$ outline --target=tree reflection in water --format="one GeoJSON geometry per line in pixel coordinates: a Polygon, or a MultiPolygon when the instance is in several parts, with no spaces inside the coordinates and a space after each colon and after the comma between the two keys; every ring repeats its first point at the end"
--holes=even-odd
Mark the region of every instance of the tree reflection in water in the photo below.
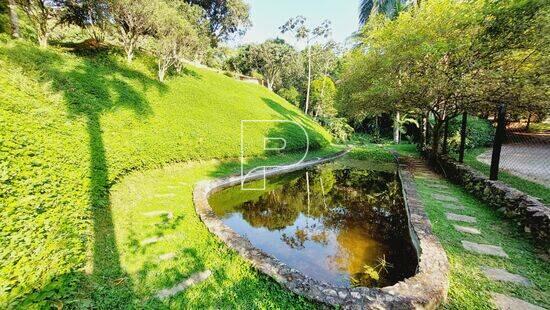
{"type": "Polygon", "coordinates": [[[226,224],[242,235],[246,236],[256,246],[293,267],[316,279],[342,286],[359,286],[380,287],[390,285],[414,274],[417,264],[417,259],[408,234],[407,217],[396,173],[354,169],[337,169],[329,164],[267,180],[267,190],[252,197],[248,194],[238,193],[240,186],[227,189],[213,195],[209,203],[226,224]]]}

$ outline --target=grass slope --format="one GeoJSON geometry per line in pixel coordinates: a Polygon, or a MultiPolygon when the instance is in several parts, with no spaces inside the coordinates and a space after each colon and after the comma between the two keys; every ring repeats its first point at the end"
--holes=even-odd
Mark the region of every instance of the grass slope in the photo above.
{"type": "MultiPolygon", "coordinates": [[[[40,49],[26,43],[0,39],[0,180],[0,308],[62,301],[70,304],[72,296],[80,296],[72,305],[85,305],[94,301],[78,293],[92,290],[100,295],[104,286],[91,283],[92,288],[81,289],[91,277],[116,286],[117,273],[123,278],[115,241],[109,189],[122,176],[133,170],[158,167],[166,164],[191,160],[239,157],[241,121],[249,119],[297,121],[307,130],[313,147],[321,148],[329,143],[329,135],[294,107],[262,87],[246,84],[206,70],[189,67],[183,76],[173,77],[165,85],[155,81],[154,64],[150,59],[142,58],[128,66],[119,55],[104,53],[93,56],[79,56],[56,49],[40,49]],[[107,251],[107,257],[95,255],[107,251]],[[110,270],[104,278],[101,270],[110,270]]],[[[247,156],[263,155],[263,136],[267,134],[287,137],[288,149],[302,149],[306,143],[302,129],[289,123],[264,123],[246,129],[247,144],[245,148],[247,156]]]]}

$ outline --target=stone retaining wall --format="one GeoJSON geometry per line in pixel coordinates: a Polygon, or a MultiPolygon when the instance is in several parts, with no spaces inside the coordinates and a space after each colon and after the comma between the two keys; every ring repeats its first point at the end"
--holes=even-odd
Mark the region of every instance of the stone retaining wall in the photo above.
{"type": "Polygon", "coordinates": [[[548,247],[550,243],[550,208],[536,199],[501,182],[489,180],[485,175],[464,164],[460,164],[453,160],[445,156],[440,156],[435,160],[431,160],[433,167],[444,175],[453,182],[463,186],[469,192],[492,207],[502,212],[508,217],[514,219],[522,228],[526,232],[532,235],[536,241],[550,251],[548,247]]]}
{"type": "MultiPolygon", "coordinates": [[[[237,176],[198,183],[194,190],[194,202],[197,213],[209,230],[253,265],[256,269],[272,278],[290,291],[318,302],[347,309],[435,309],[446,299],[448,288],[448,280],[449,266],[445,252],[436,237],[432,234],[431,226],[416,192],[415,186],[408,171],[399,169],[409,218],[409,225],[413,241],[419,257],[418,271],[416,275],[392,286],[381,288],[347,288],[337,287],[315,280],[288,266],[272,256],[256,248],[245,238],[235,232],[218,218],[209,206],[208,199],[211,193],[241,183],[241,177],[237,176]]],[[[266,176],[272,176],[302,169],[330,161],[342,156],[348,152],[344,152],[332,157],[305,162],[299,165],[273,169],[266,172],[266,176]]],[[[263,177],[263,172],[248,175],[246,180],[253,180],[263,177]]]]}

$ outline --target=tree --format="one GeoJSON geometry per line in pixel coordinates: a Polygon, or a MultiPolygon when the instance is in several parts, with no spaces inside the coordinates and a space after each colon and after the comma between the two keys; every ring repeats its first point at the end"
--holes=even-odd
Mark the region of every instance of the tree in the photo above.
{"type": "Polygon", "coordinates": [[[10,18],[11,34],[14,39],[20,38],[19,21],[16,8],[16,4],[15,0],[8,0],[8,9],[10,18]]]}
{"type": "MultiPolygon", "coordinates": [[[[380,13],[392,19],[396,17],[408,4],[407,1],[399,0],[361,0],[360,7],[360,22],[363,24],[367,23],[368,20],[372,14],[376,14],[380,13]]],[[[416,4],[419,5],[420,1],[416,0],[416,4]]]]}
{"type": "MultiPolygon", "coordinates": [[[[368,23],[367,22],[371,16],[377,14],[381,14],[385,16],[390,19],[394,19],[404,10],[411,5],[420,5],[420,1],[408,2],[401,0],[362,0],[360,8],[360,22],[363,24],[368,23]]],[[[395,111],[394,130],[394,143],[400,143],[401,137],[401,132],[399,123],[401,118],[399,110],[395,111]]]]}
{"type": "Polygon", "coordinates": [[[157,58],[158,74],[159,81],[163,82],[166,74],[169,69],[184,61],[186,58],[191,57],[199,45],[200,40],[197,31],[192,24],[182,17],[181,13],[178,9],[163,2],[159,2],[155,12],[152,29],[153,33],[153,52],[157,58]]]}
{"type": "Polygon", "coordinates": [[[64,23],[76,25],[87,31],[92,38],[97,42],[101,42],[104,41],[105,35],[110,24],[110,5],[109,0],[65,0],[60,1],[65,9],[64,13],[61,18],[64,23]]]}
{"type": "Polygon", "coordinates": [[[153,25],[153,17],[160,1],[134,0],[112,0],[111,7],[111,11],[115,25],[117,35],[124,49],[128,63],[132,61],[136,50],[143,39],[146,35],[151,33],[153,25]]]}
{"type": "MultiPolygon", "coordinates": [[[[344,90],[350,92],[343,96],[351,100],[347,104],[352,106],[351,110],[362,116],[369,113],[403,111],[423,116],[430,111],[435,117],[432,148],[436,153],[439,147],[441,130],[445,122],[459,114],[470,100],[468,93],[469,85],[467,77],[475,57],[472,47],[472,43],[479,32],[479,23],[483,18],[478,12],[476,3],[457,2],[448,0],[427,2],[416,10],[402,12],[396,19],[391,20],[378,16],[370,19],[364,29],[361,46],[352,59],[350,64],[357,65],[361,60],[365,69],[348,66],[348,70],[355,71],[344,74],[344,90]]],[[[396,121],[395,128],[399,129],[399,121],[396,121]]]]}
{"type": "Polygon", "coordinates": [[[214,46],[220,41],[226,40],[236,35],[243,35],[251,25],[250,18],[250,6],[242,0],[186,0],[188,3],[197,5],[203,8],[210,25],[210,32],[214,40],[214,46]]]}
{"type": "Polygon", "coordinates": [[[27,16],[30,23],[35,30],[38,42],[41,47],[47,47],[49,39],[54,29],[61,24],[60,17],[62,14],[62,8],[57,1],[43,0],[16,0],[20,7],[27,16]]]}
{"type": "Polygon", "coordinates": [[[281,40],[269,40],[259,45],[253,46],[250,49],[250,58],[254,68],[258,70],[265,78],[269,89],[272,90],[275,81],[279,76],[282,68],[289,64],[295,56],[296,54],[292,47],[281,40]]]}
{"type": "Polygon", "coordinates": [[[301,101],[301,95],[299,91],[294,87],[293,86],[289,88],[282,88],[277,91],[278,95],[280,96],[289,102],[296,106],[299,106],[301,101]]]}
{"type": "Polygon", "coordinates": [[[305,25],[306,21],[306,18],[302,16],[297,16],[297,17],[289,19],[280,29],[283,34],[289,32],[293,34],[298,41],[304,41],[306,45],[308,65],[307,76],[308,77],[305,108],[305,113],[308,114],[310,100],[310,96],[312,76],[312,55],[311,48],[313,43],[320,38],[329,38],[331,31],[331,22],[327,20],[323,22],[318,26],[314,28],[309,28],[305,25]]]}
{"type": "Polygon", "coordinates": [[[321,117],[334,117],[336,114],[336,110],[334,107],[334,101],[336,93],[336,87],[332,79],[328,76],[324,76],[314,80],[312,83],[312,108],[314,116],[318,118],[321,117]]]}

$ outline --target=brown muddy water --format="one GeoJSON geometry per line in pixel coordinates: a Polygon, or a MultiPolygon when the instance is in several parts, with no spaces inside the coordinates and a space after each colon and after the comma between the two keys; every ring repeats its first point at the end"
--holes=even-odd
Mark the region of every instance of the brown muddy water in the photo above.
{"type": "MultiPolygon", "coordinates": [[[[415,274],[418,261],[409,236],[408,222],[400,185],[396,172],[380,171],[346,167],[341,165],[328,164],[309,169],[267,179],[265,191],[243,191],[240,185],[222,190],[212,195],[209,200],[212,208],[219,218],[236,232],[245,237],[256,247],[312,278],[340,287],[382,287],[394,284],[415,274]]],[[[263,180],[246,184],[246,188],[263,188],[263,180]]]]}

